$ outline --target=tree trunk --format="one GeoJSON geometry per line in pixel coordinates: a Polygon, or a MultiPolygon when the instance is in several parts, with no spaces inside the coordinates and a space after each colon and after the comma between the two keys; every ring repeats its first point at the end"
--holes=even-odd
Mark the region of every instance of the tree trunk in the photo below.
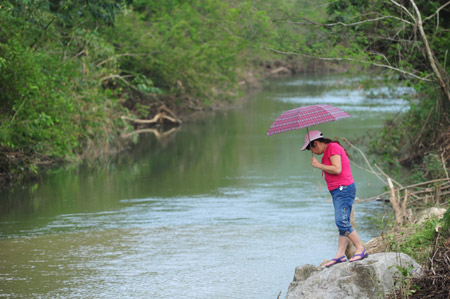
{"type": "Polygon", "coordinates": [[[445,71],[441,68],[437,68],[436,60],[433,52],[429,44],[428,39],[424,30],[422,18],[419,10],[414,0],[409,0],[414,8],[417,18],[414,19],[419,30],[420,36],[424,44],[426,56],[430,64],[430,66],[435,76],[436,80],[438,84],[441,88],[444,93],[446,98],[450,103],[450,88],[448,83],[446,79],[448,77],[445,71]]]}

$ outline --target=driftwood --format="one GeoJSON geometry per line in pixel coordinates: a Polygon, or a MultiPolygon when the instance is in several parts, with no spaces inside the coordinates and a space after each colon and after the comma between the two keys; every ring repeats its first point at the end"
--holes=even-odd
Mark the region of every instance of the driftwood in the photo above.
{"type": "Polygon", "coordinates": [[[153,126],[162,125],[166,121],[170,122],[171,124],[179,126],[182,122],[173,112],[164,105],[163,105],[158,108],[158,113],[151,119],[137,119],[131,118],[127,116],[122,116],[121,119],[129,121],[141,127],[144,125],[147,126],[152,126],[152,128],[143,128],[130,132],[121,135],[123,138],[127,138],[131,136],[143,133],[151,133],[155,135],[158,140],[166,137],[174,132],[179,128],[173,126],[171,129],[162,132],[156,128],[153,128],[153,126]]]}
{"type": "Polygon", "coordinates": [[[164,120],[166,120],[173,124],[175,124],[180,125],[182,122],[173,112],[164,105],[162,105],[162,106],[158,108],[158,111],[156,115],[151,119],[137,119],[131,118],[127,116],[122,116],[121,118],[125,120],[127,120],[139,125],[149,125],[162,124],[164,120]]]}

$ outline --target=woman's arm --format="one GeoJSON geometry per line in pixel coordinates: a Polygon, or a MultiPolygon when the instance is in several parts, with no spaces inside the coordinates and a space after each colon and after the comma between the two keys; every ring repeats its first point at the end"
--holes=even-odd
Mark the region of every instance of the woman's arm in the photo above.
{"type": "Polygon", "coordinates": [[[320,163],[314,156],[312,159],[312,166],[319,169],[331,174],[340,174],[342,170],[341,156],[339,155],[332,155],[334,156],[330,156],[330,160],[332,164],[333,165],[327,165],[320,163]]]}

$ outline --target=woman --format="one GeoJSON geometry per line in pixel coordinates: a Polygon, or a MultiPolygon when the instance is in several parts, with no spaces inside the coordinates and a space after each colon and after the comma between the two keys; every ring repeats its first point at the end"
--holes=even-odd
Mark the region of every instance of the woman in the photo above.
{"type": "Polygon", "coordinates": [[[304,145],[301,150],[310,150],[317,155],[323,155],[321,163],[313,156],[311,166],[322,170],[328,189],[332,195],[335,215],[335,221],[339,231],[338,250],[336,255],[325,267],[329,267],[346,261],[345,253],[347,246],[350,241],[354,244],[356,251],[354,255],[349,261],[352,262],[366,258],[368,254],[362,245],[356,231],[351,225],[350,218],[352,206],[356,193],[356,187],[352,175],[348,156],[345,150],[339,143],[323,137],[321,131],[311,131],[305,137],[304,145]]]}

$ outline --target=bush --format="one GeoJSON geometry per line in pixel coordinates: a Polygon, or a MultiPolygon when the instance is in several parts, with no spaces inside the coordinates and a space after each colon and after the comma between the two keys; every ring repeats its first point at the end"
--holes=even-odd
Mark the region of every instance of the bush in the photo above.
{"type": "Polygon", "coordinates": [[[99,144],[112,143],[120,128],[114,126],[122,124],[115,121],[122,109],[116,96],[101,86],[100,80],[107,72],[113,72],[114,65],[110,63],[97,68],[98,61],[109,58],[115,50],[94,32],[88,28],[74,28],[63,26],[62,21],[59,25],[50,26],[56,16],[49,11],[49,7],[43,5],[44,2],[31,2],[27,7],[9,3],[1,7],[0,14],[0,79],[2,83],[0,87],[0,144],[2,151],[0,160],[2,173],[36,173],[43,166],[59,161],[74,161],[89,143],[99,144]],[[43,24],[50,24],[43,29],[38,26],[36,20],[28,18],[26,11],[35,13],[43,24]]]}

